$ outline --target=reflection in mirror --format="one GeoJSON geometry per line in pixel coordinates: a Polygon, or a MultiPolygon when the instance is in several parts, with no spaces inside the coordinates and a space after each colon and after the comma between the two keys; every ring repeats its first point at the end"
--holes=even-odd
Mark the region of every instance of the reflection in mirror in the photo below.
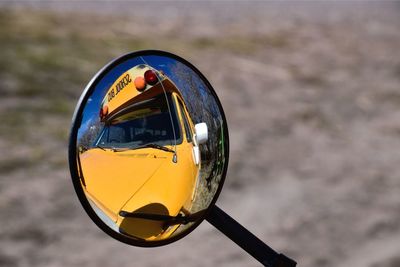
{"type": "Polygon", "coordinates": [[[213,90],[197,71],[180,60],[165,54],[134,54],[105,69],[92,85],[82,103],[83,107],[77,133],[77,165],[81,187],[91,207],[99,219],[115,232],[131,239],[148,242],[166,240],[179,234],[183,235],[204,218],[205,211],[214,202],[223,182],[227,159],[227,132],[223,112],[213,90]]]}

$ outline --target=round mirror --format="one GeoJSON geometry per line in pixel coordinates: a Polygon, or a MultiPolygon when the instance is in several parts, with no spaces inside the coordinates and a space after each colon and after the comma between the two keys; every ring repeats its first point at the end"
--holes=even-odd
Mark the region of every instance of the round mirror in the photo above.
{"type": "Polygon", "coordinates": [[[100,228],[113,237],[123,242],[139,246],[157,246],[169,243],[186,235],[202,222],[219,195],[224,181],[228,162],[228,132],[225,117],[220,103],[214,90],[202,74],[192,65],[178,56],[163,51],[141,51],[125,55],[111,62],[95,75],[82,94],[74,114],[69,146],[69,158],[71,174],[74,186],[80,200],[87,213],[100,228]]]}

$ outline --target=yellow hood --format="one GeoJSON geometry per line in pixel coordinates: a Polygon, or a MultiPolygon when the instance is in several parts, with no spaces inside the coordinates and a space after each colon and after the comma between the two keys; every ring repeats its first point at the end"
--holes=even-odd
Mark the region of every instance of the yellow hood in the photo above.
{"type": "Polygon", "coordinates": [[[90,198],[106,212],[112,220],[116,221],[120,210],[132,196],[136,194],[141,188],[153,175],[167,159],[171,160],[172,154],[164,151],[155,151],[151,149],[145,149],[131,150],[120,152],[114,152],[108,149],[105,151],[99,148],[95,148],[87,151],[80,155],[80,159],[87,192],[90,198]]]}

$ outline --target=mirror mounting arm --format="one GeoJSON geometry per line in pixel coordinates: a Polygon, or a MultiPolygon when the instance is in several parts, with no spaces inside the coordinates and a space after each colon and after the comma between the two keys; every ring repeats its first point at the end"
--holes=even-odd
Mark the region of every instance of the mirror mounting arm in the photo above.
{"type": "Polygon", "coordinates": [[[129,212],[121,210],[119,213],[120,216],[126,218],[133,218],[150,220],[157,221],[163,221],[168,226],[179,224],[187,224],[191,222],[194,222],[198,220],[203,216],[204,216],[205,210],[202,210],[188,215],[184,215],[180,214],[176,216],[165,215],[161,214],[142,213],[134,212],[129,212]]]}
{"type": "Polygon", "coordinates": [[[283,254],[279,254],[246,229],[222,210],[215,205],[211,209],[206,219],[206,220],[220,231],[243,249],[265,266],[270,267],[295,267],[297,263],[293,260],[283,254]]]}

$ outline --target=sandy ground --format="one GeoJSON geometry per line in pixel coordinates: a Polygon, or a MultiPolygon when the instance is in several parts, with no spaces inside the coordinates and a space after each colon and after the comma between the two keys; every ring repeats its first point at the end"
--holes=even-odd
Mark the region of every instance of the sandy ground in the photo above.
{"type": "Polygon", "coordinates": [[[74,107],[83,88],[94,73],[114,57],[132,50],[147,48],[165,49],[187,58],[204,73],[216,90],[225,109],[231,140],[230,164],[225,186],[217,204],[272,247],[296,259],[300,266],[398,267],[400,263],[400,6],[395,2],[319,3],[230,3],[119,2],[115,4],[91,2],[61,3],[50,2],[35,4],[26,2],[1,4],[0,25],[0,107],[3,122],[0,126],[0,266],[260,266],[257,262],[206,222],[184,239],[164,247],[149,249],[131,247],[113,240],[96,227],[84,212],[72,188],[67,163],[67,144],[70,121],[74,107]]]}

